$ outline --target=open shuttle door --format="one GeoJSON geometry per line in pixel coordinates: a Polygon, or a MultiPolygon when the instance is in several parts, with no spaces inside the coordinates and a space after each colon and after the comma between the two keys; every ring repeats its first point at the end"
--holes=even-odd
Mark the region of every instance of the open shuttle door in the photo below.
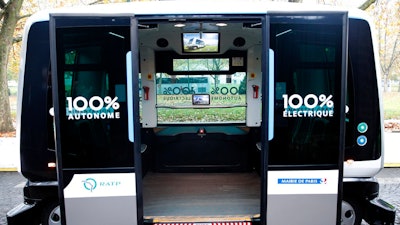
{"type": "Polygon", "coordinates": [[[105,224],[138,224],[138,218],[142,218],[138,205],[138,179],[141,179],[140,164],[140,140],[134,130],[138,128],[138,121],[128,119],[138,114],[138,94],[137,86],[138,81],[136,56],[128,64],[126,59],[128,51],[137,53],[136,46],[136,20],[134,16],[99,16],[87,15],[65,16],[53,13],[50,18],[51,50],[53,97],[55,112],[55,119],[57,164],[59,185],[60,207],[62,218],[62,224],[74,225],[79,224],[92,225],[105,224]],[[128,73],[127,68],[133,69],[128,73]],[[128,132],[132,135],[130,139],[128,132]]]}

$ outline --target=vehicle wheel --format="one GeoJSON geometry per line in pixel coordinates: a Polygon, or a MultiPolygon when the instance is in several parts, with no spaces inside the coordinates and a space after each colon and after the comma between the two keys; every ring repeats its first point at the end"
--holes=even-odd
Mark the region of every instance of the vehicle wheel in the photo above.
{"type": "Polygon", "coordinates": [[[343,200],[342,203],[341,221],[341,225],[360,225],[362,220],[362,210],[358,203],[356,201],[352,200],[343,200]]]}
{"type": "Polygon", "coordinates": [[[42,219],[42,225],[61,225],[61,219],[60,208],[59,204],[55,202],[50,202],[52,203],[47,204],[44,208],[41,219],[42,219]]]}

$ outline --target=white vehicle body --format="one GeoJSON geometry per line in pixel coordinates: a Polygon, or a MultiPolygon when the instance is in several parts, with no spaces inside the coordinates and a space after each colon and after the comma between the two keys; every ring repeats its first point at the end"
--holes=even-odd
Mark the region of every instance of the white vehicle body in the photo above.
{"type": "Polygon", "coordinates": [[[256,224],[290,224],[295,221],[301,224],[360,224],[362,218],[370,222],[394,220],[393,208],[378,197],[379,185],[373,177],[383,168],[383,129],[379,63],[375,37],[367,16],[359,10],[295,4],[226,1],[196,4],[180,1],[174,2],[163,1],[102,5],[57,9],[34,14],[27,22],[24,33],[19,84],[17,135],[20,141],[21,171],[28,181],[24,194],[28,204],[9,212],[8,221],[10,225],[29,221],[38,222],[37,214],[45,215],[41,222],[51,224],[72,224],[79,220],[96,223],[107,220],[122,224],[198,224],[239,223],[243,225],[256,224]],[[189,44],[182,37],[193,34],[214,34],[214,48],[210,50],[206,40],[194,46],[189,44]],[[243,201],[222,193],[234,193],[234,189],[251,196],[249,205],[233,203],[243,201]],[[122,203],[118,206],[90,211],[90,206],[83,210],[79,205],[105,205],[117,201],[122,203]],[[215,195],[204,197],[188,180],[210,184],[200,187],[215,195]],[[178,191],[177,195],[166,194],[157,187],[178,191]],[[107,186],[116,189],[104,189],[89,198],[88,194],[107,186]],[[317,209],[322,211],[320,216],[311,217],[317,209]],[[222,205],[211,204],[217,196],[222,205]],[[203,51],[185,51],[185,44],[190,48],[203,51]],[[38,160],[32,161],[32,155],[41,155],[38,160]],[[222,182],[237,181],[225,187],[222,182]],[[209,206],[201,208],[193,207],[204,203],[209,206]],[[232,207],[231,212],[217,210],[232,207]],[[86,211],[87,217],[76,217],[86,211]],[[174,179],[182,186],[174,186],[174,179]]]}

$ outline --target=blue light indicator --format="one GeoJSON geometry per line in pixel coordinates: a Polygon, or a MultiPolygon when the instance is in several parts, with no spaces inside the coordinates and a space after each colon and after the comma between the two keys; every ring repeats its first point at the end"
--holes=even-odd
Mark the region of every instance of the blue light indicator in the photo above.
{"type": "Polygon", "coordinates": [[[362,135],[358,137],[357,140],[357,144],[360,146],[365,146],[367,142],[367,137],[363,135],[362,135]]]}

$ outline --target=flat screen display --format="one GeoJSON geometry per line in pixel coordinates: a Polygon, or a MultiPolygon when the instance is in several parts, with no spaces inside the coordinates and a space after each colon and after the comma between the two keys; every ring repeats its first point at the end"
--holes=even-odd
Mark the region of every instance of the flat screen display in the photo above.
{"type": "Polygon", "coordinates": [[[198,33],[183,33],[182,36],[182,40],[183,52],[186,53],[218,53],[219,51],[219,33],[205,33],[202,32],[198,33]]]}
{"type": "Polygon", "coordinates": [[[208,94],[193,94],[192,97],[192,104],[195,105],[210,105],[210,95],[208,94]]]}

